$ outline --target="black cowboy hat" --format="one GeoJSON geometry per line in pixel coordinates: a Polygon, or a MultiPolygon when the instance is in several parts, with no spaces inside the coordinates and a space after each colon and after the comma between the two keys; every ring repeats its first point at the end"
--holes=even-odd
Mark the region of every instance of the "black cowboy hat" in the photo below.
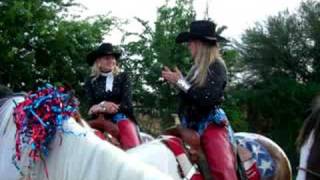
{"type": "Polygon", "coordinates": [[[228,42],[228,40],[221,36],[217,34],[216,29],[216,24],[208,20],[198,20],[200,21],[195,21],[191,22],[190,27],[190,31],[188,32],[183,32],[179,34],[176,38],[176,43],[180,43],[187,42],[190,40],[194,40],[195,39],[200,40],[206,42],[210,44],[214,44],[217,42],[228,42]]]}
{"type": "Polygon", "coordinates": [[[102,43],[98,48],[91,52],[87,55],[87,62],[89,65],[93,65],[93,64],[97,58],[108,55],[113,55],[117,61],[120,58],[121,54],[122,53],[114,51],[113,47],[111,43],[102,43]]]}

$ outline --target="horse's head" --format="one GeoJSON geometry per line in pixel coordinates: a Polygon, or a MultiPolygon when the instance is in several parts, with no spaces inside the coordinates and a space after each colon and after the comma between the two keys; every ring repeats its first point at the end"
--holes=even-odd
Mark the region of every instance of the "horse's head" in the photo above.
{"type": "Polygon", "coordinates": [[[78,115],[78,100],[69,91],[62,87],[55,87],[47,83],[46,86],[41,87],[36,91],[31,91],[25,96],[24,100],[16,105],[13,112],[14,122],[16,126],[16,151],[14,160],[19,170],[21,160],[25,155],[23,152],[28,148],[28,157],[34,161],[30,161],[30,165],[41,159],[41,156],[47,156],[49,151],[49,146],[57,132],[64,132],[64,122],[68,121],[71,116],[78,115]]]}
{"type": "Polygon", "coordinates": [[[311,180],[320,178],[320,121],[320,94],[314,98],[314,99],[308,115],[304,122],[303,126],[300,131],[297,141],[298,145],[298,149],[300,150],[300,161],[298,177],[302,179],[306,178],[311,180]]]}
{"type": "Polygon", "coordinates": [[[320,136],[320,95],[319,95],[315,97],[312,103],[311,107],[308,111],[309,113],[307,117],[304,121],[304,123],[301,129],[297,140],[298,148],[300,149],[303,144],[305,143],[309,136],[312,131],[314,131],[315,137],[315,138],[319,140],[320,136]]]}
{"type": "MultiPolygon", "coordinates": [[[[62,132],[57,130],[48,148],[48,152],[47,156],[41,156],[41,161],[31,161],[30,156],[29,149],[35,148],[30,145],[27,137],[23,135],[24,146],[21,150],[23,159],[15,165],[12,158],[15,153],[16,142],[21,138],[16,139],[17,131],[20,127],[17,127],[15,123],[14,112],[16,105],[25,101],[29,97],[15,97],[9,98],[0,109],[0,169],[1,179],[67,179],[71,180],[78,179],[94,179],[117,180],[135,179],[144,180],[171,180],[171,178],[152,167],[141,162],[107,142],[101,140],[94,135],[88,125],[81,119],[80,114],[73,114],[76,118],[70,117],[63,122],[62,132]],[[74,120],[78,117],[78,123],[74,120]],[[30,167],[30,161],[34,162],[30,167]],[[81,121],[82,126],[78,125],[81,121]],[[20,168],[16,168],[17,164],[20,168]]],[[[54,103],[44,104],[40,105],[43,101],[39,102],[36,107],[45,106],[47,111],[54,110],[59,112],[54,103]]],[[[45,122],[46,115],[51,113],[41,113],[37,111],[36,112],[38,122],[26,122],[32,127],[32,123],[37,123],[41,120],[45,122]]],[[[44,135],[40,133],[35,132],[37,137],[44,135]]],[[[34,132],[28,131],[30,137],[34,132]]],[[[29,121],[30,117],[24,120],[29,121]]],[[[53,121],[55,116],[51,116],[53,121]]],[[[24,130],[31,127],[27,126],[24,130]]],[[[36,110],[42,111],[40,108],[36,110]]]]}

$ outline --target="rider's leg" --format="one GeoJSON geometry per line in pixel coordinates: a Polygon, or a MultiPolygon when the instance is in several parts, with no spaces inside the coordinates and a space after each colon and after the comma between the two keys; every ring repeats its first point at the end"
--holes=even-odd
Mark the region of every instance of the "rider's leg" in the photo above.
{"type": "Polygon", "coordinates": [[[132,148],[141,144],[140,138],[139,136],[137,127],[135,123],[130,120],[127,116],[122,113],[117,113],[112,117],[112,121],[116,123],[118,123],[117,124],[119,131],[119,139],[121,146],[122,149],[125,150],[132,148]]]}
{"type": "Polygon", "coordinates": [[[119,139],[122,149],[126,150],[134,147],[140,144],[140,140],[137,129],[136,125],[131,120],[127,119],[123,119],[117,123],[119,130],[119,139]]]}
{"type": "Polygon", "coordinates": [[[236,169],[236,162],[232,147],[229,141],[227,129],[224,127],[218,126],[212,123],[205,130],[201,138],[201,145],[206,157],[211,175],[213,179],[220,180],[237,180],[236,169]]]}
{"type": "Polygon", "coordinates": [[[260,180],[260,174],[258,169],[256,160],[254,159],[252,154],[248,149],[243,147],[240,144],[237,148],[237,149],[242,166],[244,170],[246,176],[248,180],[260,180]]]}
{"type": "Polygon", "coordinates": [[[256,161],[253,159],[249,159],[251,160],[248,160],[243,163],[245,170],[246,175],[248,180],[260,180],[260,176],[256,161]]]}

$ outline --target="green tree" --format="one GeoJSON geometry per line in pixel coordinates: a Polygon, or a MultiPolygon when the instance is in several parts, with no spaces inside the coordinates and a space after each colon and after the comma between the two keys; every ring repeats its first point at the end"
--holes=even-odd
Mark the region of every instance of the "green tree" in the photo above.
{"type": "MultiPolygon", "coordinates": [[[[1,0],[0,5],[0,83],[7,85],[15,91],[28,91],[37,85],[46,82],[57,84],[66,83],[73,87],[81,102],[85,102],[85,98],[82,86],[85,78],[89,73],[90,69],[86,63],[85,58],[89,51],[90,51],[103,41],[103,36],[110,31],[112,27],[119,24],[116,18],[101,15],[82,20],[74,16],[68,11],[70,7],[80,6],[71,0],[31,0],[27,1],[15,0],[1,0]]],[[[86,107],[86,103],[81,103],[82,107],[86,107]]]]}
{"type": "MultiPolygon", "coordinates": [[[[123,45],[127,52],[126,56],[128,61],[123,66],[131,73],[134,80],[134,97],[138,107],[140,106],[142,110],[162,117],[166,119],[170,118],[170,114],[176,112],[176,99],[171,88],[160,79],[161,73],[161,69],[165,66],[173,67],[177,66],[184,71],[191,62],[187,55],[187,51],[184,47],[175,45],[175,38],[179,32],[187,30],[190,22],[195,18],[195,13],[193,9],[192,2],[187,0],[177,0],[175,6],[169,6],[169,1],[158,9],[158,14],[154,30],[147,22],[137,18],[135,19],[143,26],[144,30],[141,34],[133,33],[127,33],[126,36],[132,35],[137,36],[139,40],[123,45]]],[[[168,121],[164,121],[166,126],[168,126],[167,122],[170,124],[168,121]]]]}
{"type": "MultiPolygon", "coordinates": [[[[195,12],[192,5],[193,2],[189,0],[176,0],[174,5],[170,7],[172,1],[168,1],[163,6],[158,9],[158,15],[153,29],[148,22],[138,18],[135,19],[144,27],[143,33],[127,33],[122,41],[133,36],[138,37],[137,41],[132,42],[122,45],[127,53],[125,57],[126,61],[123,65],[126,70],[132,73],[134,88],[134,99],[137,103],[138,111],[152,114],[156,116],[161,117],[163,128],[170,126],[173,122],[170,115],[177,112],[177,101],[176,94],[170,86],[161,80],[161,69],[165,66],[172,68],[176,66],[182,71],[186,73],[191,66],[192,60],[186,47],[175,44],[175,39],[178,34],[183,31],[188,31],[189,25],[195,18],[195,12]]],[[[225,105],[230,111],[230,118],[236,122],[238,129],[246,129],[246,124],[238,121],[243,121],[243,117],[238,107],[234,106],[234,103],[229,103],[225,105]],[[237,110],[234,114],[232,110],[237,110]]],[[[226,46],[226,43],[221,44],[223,54],[227,64],[233,66],[236,62],[238,54],[232,46],[226,46]]],[[[217,28],[217,33],[221,33],[226,29],[225,25],[217,28]]],[[[230,75],[234,74],[235,70],[230,70],[230,75]]]]}
{"type": "Polygon", "coordinates": [[[91,19],[79,20],[67,17],[69,7],[75,6],[72,0],[67,1],[55,0],[33,0],[29,1],[11,0],[0,1],[0,48],[2,49],[0,53],[0,79],[1,83],[8,85],[16,91],[25,90],[30,90],[36,82],[49,82],[53,83],[60,82],[66,82],[73,86],[76,90],[79,90],[83,78],[89,69],[85,62],[85,57],[88,52],[101,41],[104,34],[108,32],[114,23],[114,19],[103,16],[95,17],[91,19]]]}

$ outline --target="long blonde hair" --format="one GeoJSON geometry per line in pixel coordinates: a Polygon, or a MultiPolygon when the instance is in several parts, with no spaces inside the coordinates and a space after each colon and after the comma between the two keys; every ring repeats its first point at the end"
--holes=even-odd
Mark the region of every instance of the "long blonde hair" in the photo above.
{"type": "MultiPolygon", "coordinates": [[[[91,74],[89,75],[93,76],[92,81],[95,81],[101,74],[102,73],[96,60],[91,68],[91,74]]],[[[117,63],[112,70],[113,75],[117,75],[120,71],[120,69],[117,65],[117,63]]]]}
{"type": "Polygon", "coordinates": [[[187,78],[192,84],[198,87],[202,87],[205,85],[207,76],[208,74],[208,70],[211,64],[218,60],[222,62],[225,67],[225,64],[219,52],[219,48],[218,48],[217,44],[213,45],[210,45],[206,43],[202,42],[200,42],[197,51],[196,55],[194,58],[195,63],[191,69],[188,73],[187,78]]]}

